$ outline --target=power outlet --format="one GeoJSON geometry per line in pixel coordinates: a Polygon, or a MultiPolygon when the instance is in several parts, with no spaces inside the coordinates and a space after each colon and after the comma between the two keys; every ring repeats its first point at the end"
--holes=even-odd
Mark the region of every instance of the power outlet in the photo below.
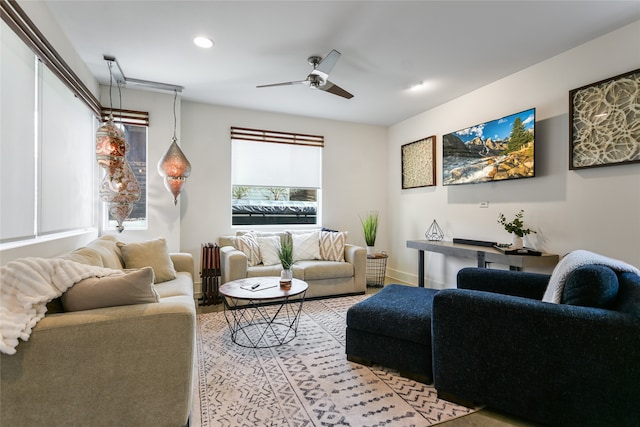
{"type": "Polygon", "coordinates": [[[480,208],[488,208],[489,204],[489,202],[487,201],[485,202],[480,202],[480,208]]]}

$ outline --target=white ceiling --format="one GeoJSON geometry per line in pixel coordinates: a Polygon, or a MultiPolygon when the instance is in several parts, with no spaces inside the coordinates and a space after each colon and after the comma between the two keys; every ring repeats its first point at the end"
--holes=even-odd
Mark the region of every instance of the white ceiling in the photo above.
{"type": "Polygon", "coordinates": [[[388,126],[405,119],[640,19],[640,1],[253,1],[55,1],[47,1],[48,7],[89,69],[101,83],[108,83],[109,76],[104,54],[116,57],[126,77],[183,86],[183,99],[213,104],[388,126]],[[312,55],[325,56],[332,48],[340,51],[342,56],[330,75],[330,80],[355,95],[349,100],[300,85],[257,89],[257,85],[304,79],[311,70],[306,58],[312,55]],[[205,35],[214,40],[216,46],[207,50],[196,47],[191,40],[198,35],[205,35]],[[409,86],[424,81],[423,91],[409,91],[409,86]]]}

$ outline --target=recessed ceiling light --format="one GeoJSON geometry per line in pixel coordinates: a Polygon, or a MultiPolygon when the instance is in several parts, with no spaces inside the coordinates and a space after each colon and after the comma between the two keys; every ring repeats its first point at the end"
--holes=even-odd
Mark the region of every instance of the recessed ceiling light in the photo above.
{"type": "Polygon", "coordinates": [[[204,48],[210,48],[213,46],[214,42],[210,39],[206,37],[202,36],[199,36],[193,39],[194,43],[195,44],[199,47],[204,48]]]}

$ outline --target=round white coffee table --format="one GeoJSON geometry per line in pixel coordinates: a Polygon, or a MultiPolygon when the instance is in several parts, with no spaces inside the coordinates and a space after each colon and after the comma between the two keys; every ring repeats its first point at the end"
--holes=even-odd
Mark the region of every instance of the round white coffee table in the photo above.
{"type": "Polygon", "coordinates": [[[224,312],[231,334],[232,341],[238,345],[251,348],[266,348],[281,345],[289,342],[296,336],[301,312],[308,284],[301,280],[293,278],[291,289],[287,290],[281,290],[279,284],[279,277],[257,277],[237,280],[225,283],[219,289],[219,293],[223,296],[224,312]]]}

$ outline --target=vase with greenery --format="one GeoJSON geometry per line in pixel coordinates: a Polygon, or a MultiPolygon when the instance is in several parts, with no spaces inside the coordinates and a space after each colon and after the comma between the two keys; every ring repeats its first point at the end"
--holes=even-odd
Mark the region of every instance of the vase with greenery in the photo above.
{"type": "Polygon", "coordinates": [[[281,289],[287,290],[291,288],[293,275],[291,268],[293,264],[293,247],[292,242],[282,239],[280,247],[278,250],[278,256],[282,265],[282,268],[280,280],[280,285],[281,289]]]}
{"type": "Polygon", "coordinates": [[[506,217],[501,213],[499,215],[498,223],[503,225],[504,229],[512,235],[513,241],[512,246],[515,248],[522,248],[523,246],[522,238],[525,236],[536,232],[528,228],[525,228],[523,220],[524,210],[520,210],[515,216],[512,221],[507,221],[506,217]]]}
{"type": "Polygon", "coordinates": [[[360,218],[363,229],[364,237],[367,248],[367,254],[369,255],[373,254],[379,221],[379,215],[377,211],[370,211],[363,217],[361,216],[360,218]]]}

